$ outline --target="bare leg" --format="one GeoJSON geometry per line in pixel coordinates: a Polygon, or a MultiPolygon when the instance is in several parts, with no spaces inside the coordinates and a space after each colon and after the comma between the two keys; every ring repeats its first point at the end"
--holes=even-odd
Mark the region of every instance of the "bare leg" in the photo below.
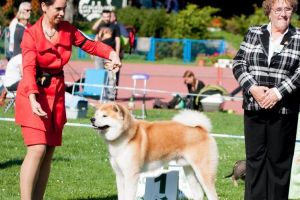
{"type": "Polygon", "coordinates": [[[33,145],[27,147],[27,152],[21,167],[20,174],[20,181],[21,199],[24,200],[32,200],[33,194],[34,189],[36,184],[36,181],[38,178],[40,167],[46,152],[46,145],[33,145]]]}
{"type": "Polygon", "coordinates": [[[46,149],[46,153],[40,167],[40,170],[39,175],[37,180],[36,185],[34,192],[34,200],[42,200],[46,189],[46,186],[48,181],[49,173],[50,175],[51,163],[52,159],[55,148],[56,147],[49,147],[49,145],[46,149]]]}

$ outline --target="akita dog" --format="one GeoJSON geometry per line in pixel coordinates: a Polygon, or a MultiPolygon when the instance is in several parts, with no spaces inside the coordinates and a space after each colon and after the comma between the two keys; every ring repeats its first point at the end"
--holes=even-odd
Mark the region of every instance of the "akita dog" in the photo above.
{"type": "Polygon", "coordinates": [[[135,119],[126,107],[116,103],[113,102],[99,105],[96,111],[95,116],[91,121],[93,125],[105,139],[110,155],[110,161],[116,176],[118,195],[118,200],[135,200],[139,175],[139,173],[158,168],[165,165],[171,160],[175,160],[177,164],[182,166],[186,175],[195,200],[203,199],[204,192],[209,200],[214,200],[218,199],[215,187],[218,159],[217,145],[214,139],[209,133],[211,126],[210,120],[203,114],[197,111],[185,110],[174,116],[171,121],[161,121],[151,122],[135,119]]]}

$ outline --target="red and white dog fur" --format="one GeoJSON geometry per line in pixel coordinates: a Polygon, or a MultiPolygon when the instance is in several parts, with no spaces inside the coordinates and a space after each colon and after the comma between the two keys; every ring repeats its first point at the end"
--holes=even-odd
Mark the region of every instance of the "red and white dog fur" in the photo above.
{"type": "Polygon", "coordinates": [[[135,200],[139,175],[139,173],[159,168],[172,160],[177,161],[177,164],[182,166],[186,175],[195,200],[203,199],[204,193],[209,200],[214,200],[218,199],[215,187],[218,159],[217,145],[213,137],[208,133],[211,129],[211,124],[209,119],[203,114],[197,111],[185,110],[174,116],[173,121],[162,121],[152,122],[137,120],[132,116],[126,107],[116,103],[107,103],[98,106],[94,118],[90,119],[93,125],[105,139],[107,144],[110,155],[110,161],[116,176],[118,195],[118,200],[135,200]]]}

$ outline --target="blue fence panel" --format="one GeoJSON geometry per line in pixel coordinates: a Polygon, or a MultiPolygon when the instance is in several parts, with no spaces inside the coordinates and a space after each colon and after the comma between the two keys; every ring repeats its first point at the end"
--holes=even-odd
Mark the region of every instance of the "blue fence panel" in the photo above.
{"type": "MultiPolygon", "coordinates": [[[[157,59],[167,57],[177,57],[182,59],[184,63],[189,63],[195,60],[198,54],[212,55],[212,54],[216,53],[220,54],[224,54],[226,49],[226,42],[223,40],[199,40],[187,39],[165,38],[156,38],[150,37],[150,48],[147,54],[147,61],[154,61],[157,59]]],[[[78,59],[87,59],[88,55],[82,50],[78,47],[77,52],[78,59]]],[[[93,38],[96,36],[91,34],[88,37],[93,38]]]]}
{"type": "MultiPolygon", "coordinates": [[[[202,54],[211,55],[215,53],[222,54],[224,54],[226,49],[226,42],[223,40],[200,40],[184,39],[162,38],[151,38],[150,42],[150,49],[147,56],[147,60],[150,61],[155,61],[157,56],[158,56],[163,53],[161,52],[161,48],[158,48],[158,47],[166,45],[167,47],[167,43],[179,43],[183,45],[182,49],[182,56],[183,62],[188,63],[189,63],[196,59],[196,58],[199,53],[202,54]]],[[[177,50],[176,49],[176,45],[173,44],[170,48],[169,46],[169,52],[166,54],[166,49],[162,52],[166,55],[172,55],[171,51],[177,50]]],[[[179,47],[177,44],[177,48],[180,48],[180,44],[179,47]]],[[[175,54],[177,53],[172,53],[175,54]]]]}

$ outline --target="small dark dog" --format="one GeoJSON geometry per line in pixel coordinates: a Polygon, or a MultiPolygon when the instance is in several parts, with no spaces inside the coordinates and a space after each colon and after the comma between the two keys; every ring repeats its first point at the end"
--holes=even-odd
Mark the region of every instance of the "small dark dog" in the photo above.
{"type": "Polygon", "coordinates": [[[246,161],[244,160],[240,160],[238,161],[234,164],[234,165],[232,173],[229,175],[225,176],[225,178],[227,178],[231,177],[233,182],[234,186],[238,186],[238,184],[237,180],[240,179],[245,180],[246,172],[246,161]]]}

